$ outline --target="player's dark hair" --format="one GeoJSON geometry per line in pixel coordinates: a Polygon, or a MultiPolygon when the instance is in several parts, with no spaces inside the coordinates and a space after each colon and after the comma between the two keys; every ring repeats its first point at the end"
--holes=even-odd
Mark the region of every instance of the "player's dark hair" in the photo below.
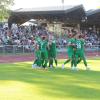
{"type": "Polygon", "coordinates": [[[82,35],[79,35],[79,39],[82,38],[82,35]]]}
{"type": "Polygon", "coordinates": [[[47,38],[44,36],[41,38],[44,40],[47,38]]]}

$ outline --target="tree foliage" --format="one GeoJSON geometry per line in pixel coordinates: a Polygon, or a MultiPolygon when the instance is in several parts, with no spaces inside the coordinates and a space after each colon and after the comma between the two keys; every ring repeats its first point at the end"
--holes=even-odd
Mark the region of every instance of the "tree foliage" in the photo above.
{"type": "Polygon", "coordinates": [[[9,11],[10,5],[11,7],[14,3],[14,0],[0,0],[0,21],[2,21],[9,16],[9,11]]]}

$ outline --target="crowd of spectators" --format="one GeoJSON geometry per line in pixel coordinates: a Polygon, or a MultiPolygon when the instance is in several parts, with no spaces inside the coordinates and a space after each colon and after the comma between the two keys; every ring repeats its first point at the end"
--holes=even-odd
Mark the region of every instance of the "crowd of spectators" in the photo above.
{"type": "Polygon", "coordinates": [[[95,31],[91,29],[90,31],[90,29],[84,32],[83,33],[87,36],[85,37],[86,43],[86,44],[92,48],[92,46],[99,46],[100,44],[100,35],[99,31],[95,31]]]}
{"type": "MultiPolygon", "coordinates": [[[[0,45],[19,45],[17,46],[25,45],[27,49],[31,44],[32,46],[34,38],[36,35],[45,34],[43,33],[49,34],[49,33],[45,28],[37,27],[37,28],[34,26],[21,26],[19,27],[15,24],[13,24],[10,32],[8,28],[9,27],[6,27],[0,26],[0,45]]],[[[90,46],[91,47],[94,45],[100,45],[100,34],[99,32],[95,32],[91,29],[92,30],[86,30],[81,32],[84,34],[85,34],[86,45],[90,46]]],[[[57,46],[58,45],[63,46],[65,47],[67,43],[67,40],[65,36],[58,36],[60,37],[56,37],[57,46]]]]}
{"type": "MultiPolygon", "coordinates": [[[[100,32],[99,31],[95,31],[91,29],[87,29],[89,30],[81,30],[81,34],[83,34],[84,35],[85,43],[86,46],[91,48],[94,47],[100,47],[100,32]]],[[[64,37],[59,37],[57,40],[57,42],[58,44],[63,46],[66,47],[67,41],[66,36],[62,36],[64,37]]],[[[66,34],[66,33],[65,32],[65,34],[66,34]]]]}

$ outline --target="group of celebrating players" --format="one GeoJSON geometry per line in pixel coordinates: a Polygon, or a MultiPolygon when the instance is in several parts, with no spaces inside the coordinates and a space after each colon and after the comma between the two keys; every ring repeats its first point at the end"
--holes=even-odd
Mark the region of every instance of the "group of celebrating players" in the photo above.
{"type": "Polygon", "coordinates": [[[82,34],[78,34],[75,30],[72,34],[69,34],[69,36],[67,48],[68,60],[66,60],[62,66],[63,70],[64,69],[64,65],[71,61],[71,69],[74,70],[78,70],[77,67],[77,63],[78,65],[81,61],[82,59],[86,68],[86,70],[87,70],[91,69],[88,67],[85,55],[84,45],[85,43],[84,38],[82,34]]]}
{"type": "MultiPolygon", "coordinates": [[[[36,40],[35,45],[35,60],[32,66],[32,68],[47,68],[47,66],[51,68],[55,66],[53,66],[54,61],[57,67],[57,54],[56,41],[53,35],[49,34],[51,35],[46,35],[42,34],[40,37],[36,37],[35,42],[36,40]]],[[[69,62],[71,62],[71,70],[78,70],[77,66],[83,59],[84,64],[86,68],[86,70],[89,70],[90,69],[87,64],[85,56],[84,47],[85,42],[84,41],[83,35],[76,32],[77,31],[72,31],[72,32],[68,34],[68,43],[66,47],[67,47],[67,52],[68,58],[64,63],[63,65],[62,63],[62,69],[64,69],[66,63],[67,64],[69,62]]]]}
{"type": "Polygon", "coordinates": [[[41,36],[37,37],[36,36],[35,43],[35,47],[34,45],[35,49],[35,60],[32,66],[32,68],[39,68],[44,67],[42,68],[47,68],[48,63],[49,61],[49,67],[52,68],[53,67],[53,63],[54,61],[57,67],[57,61],[56,57],[57,53],[56,48],[56,42],[53,35],[42,34],[41,36]]]}

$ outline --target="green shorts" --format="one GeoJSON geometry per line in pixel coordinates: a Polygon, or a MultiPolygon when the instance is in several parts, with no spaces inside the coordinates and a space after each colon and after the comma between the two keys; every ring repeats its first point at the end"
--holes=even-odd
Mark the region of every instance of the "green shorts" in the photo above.
{"type": "Polygon", "coordinates": [[[74,54],[74,51],[70,50],[72,51],[67,51],[68,57],[69,59],[73,59],[72,58],[74,54]]]}
{"type": "Polygon", "coordinates": [[[77,51],[76,53],[76,57],[78,60],[78,57],[83,58],[85,58],[85,56],[84,52],[80,51],[77,51]]]}
{"type": "Polygon", "coordinates": [[[48,56],[51,58],[56,58],[56,54],[57,55],[55,51],[48,51],[48,56]]]}
{"type": "Polygon", "coordinates": [[[44,59],[48,59],[48,52],[46,51],[42,52],[41,53],[41,58],[44,59]]]}

